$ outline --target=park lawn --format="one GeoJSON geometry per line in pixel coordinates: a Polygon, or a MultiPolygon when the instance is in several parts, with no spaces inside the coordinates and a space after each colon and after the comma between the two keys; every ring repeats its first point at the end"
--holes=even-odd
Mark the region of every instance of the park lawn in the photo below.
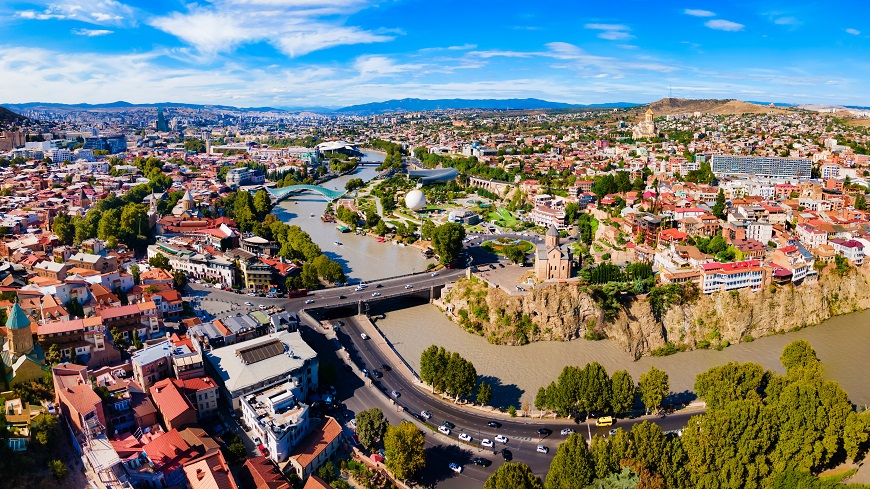
{"type": "Polygon", "coordinates": [[[512,227],[519,223],[519,220],[514,217],[510,212],[502,208],[500,208],[495,211],[493,211],[488,214],[488,221],[498,221],[499,225],[503,227],[512,227]]]}
{"type": "Polygon", "coordinates": [[[599,222],[594,216],[592,217],[591,218],[591,224],[593,240],[596,235],[599,225],[599,222]]]}
{"type": "MultiPolygon", "coordinates": [[[[481,246],[491,251],[500,255],[503,255],[502,248],[507,244],[503,244],[496,242],[488,241],[481,245],[481,246]]],[[[534,245],[530,241],[521,240],[519,245],[523,253],[529,253],[534,249],[534,245]]]]}

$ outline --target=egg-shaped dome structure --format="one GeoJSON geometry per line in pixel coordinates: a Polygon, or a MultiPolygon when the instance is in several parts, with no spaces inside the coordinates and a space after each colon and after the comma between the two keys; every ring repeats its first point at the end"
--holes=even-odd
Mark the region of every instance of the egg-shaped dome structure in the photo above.
{"type": "Polygon", "coordinates": [[[405,197],[405,203],[408,208],[412,210],[417,211],[425,207],[426,203],[426,199],[424,193],[418,189],[414,189],[407,193],[405,197]]]}

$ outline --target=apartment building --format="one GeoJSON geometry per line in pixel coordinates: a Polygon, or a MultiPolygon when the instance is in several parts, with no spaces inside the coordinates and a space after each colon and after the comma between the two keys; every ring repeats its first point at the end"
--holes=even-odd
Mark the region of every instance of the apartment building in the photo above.
{"type": "Polygon", "coordinates": [[[714,262],[701,265],[701,289],[703,293],[708,294],[721,291],[727,291],[748,288],[754,291],[760,290],[764,283],[766,270],[761,261],[757,260],[748,260],[740,262],[724,263],[714,262]]]}
{"type": "Polygon", "coordinates": [[[712,172],[717,175],[746,175],[775,178],[810,178],[812,162],[809,158],[789,158],[727,155],[713,155],[711,161],[712,172]]]}

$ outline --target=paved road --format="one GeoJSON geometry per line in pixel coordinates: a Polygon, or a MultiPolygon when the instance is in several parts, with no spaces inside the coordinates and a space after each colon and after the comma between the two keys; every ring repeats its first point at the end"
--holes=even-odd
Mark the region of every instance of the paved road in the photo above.
{"type": "MultiPolygon", "coordinates": [[[[484,449],[478,444],[483,437],[492,440],[499,434],[509,438],[508,444],[496,444],[495,449],[508,448],[513,454],[515,461],[521,461],[530,466],[535,473],[543,477],[558,446],[566,437],[559,434],[562,429],[571,428],[585,436],[596,435],[606,436],[612,427],[597,427],[593,423],[578,423],[573,420],[557,419],[510,418],[500,413],[489,414],[476,409],[459,407],[443,401],[423,391],[394,369],[384,373],[381,366],[389,361],[372,340],[364,340],[361,336],[362,328],[353,317],[340,318],[345,324],[337,335],[358,368],[377,369],[383,372],[383,378],[369,380],[382,391],[384,398],[388,398],[393,390],[399,392],[398,404],[409,413],[417,414],[425,410],[433,415],[429,422],[437,426],[446,420],[457,426],[450,435],[450,441],[457,446],[444,448],[436,453],[443,452],[445,464],[436,463],[435,471],[427,474],[425,482],[441,480],[449,472],[446,467],[450,461],[466,465],[466,470],[454,479],[471,478],[483,474],[488,475],[503,462],[501,456],[494,453],[492,449],[484,449]],[[469,465],[470,459],[481,456],[497,462],[487,469],[469,465]],[[456,438],[460,433],[466,433],[473,437],[471,445],[466,445],[456,438]],[[541,438],[536,431],[542,426],[553,430],[553,435],[541,438]],[[539,453],[535,450],[540,443],[550,449],[548,454],[539,453]],[[488,427],[487,423],[492,420],[502,423],[502,427],[497,429],[488,427]],[[445,466],[438,472],[439,464],[445,466]]],[[[685,411],[660,418],[656,417],[646,418],[656,422],[664,431],[675,430],[684,427],[689,417],[698,413],[685,411]]],[[[627,420],[618,420],[617,427],[627,430],[643,419],[627,420]]],[[[479,487],[461,485],[457,479],[455,486],[452,480],[448,487],[479,487]]],[[[438,439],[444,435],[437,434],[438,439]]]]}

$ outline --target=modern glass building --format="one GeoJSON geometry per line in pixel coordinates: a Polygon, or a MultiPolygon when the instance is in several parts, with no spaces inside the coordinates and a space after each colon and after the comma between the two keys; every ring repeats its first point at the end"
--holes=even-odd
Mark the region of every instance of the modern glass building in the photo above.
{"type": "Polygon", "coordinates": [[[812,163],[810,159],[802,158],[764,157],[723,155],[713,155],[711,163],[712,171],[718,176],[731,175],[747,175],[777,178],[798,178],[802,177],[809,178],[811,174],[812,163]]]}

